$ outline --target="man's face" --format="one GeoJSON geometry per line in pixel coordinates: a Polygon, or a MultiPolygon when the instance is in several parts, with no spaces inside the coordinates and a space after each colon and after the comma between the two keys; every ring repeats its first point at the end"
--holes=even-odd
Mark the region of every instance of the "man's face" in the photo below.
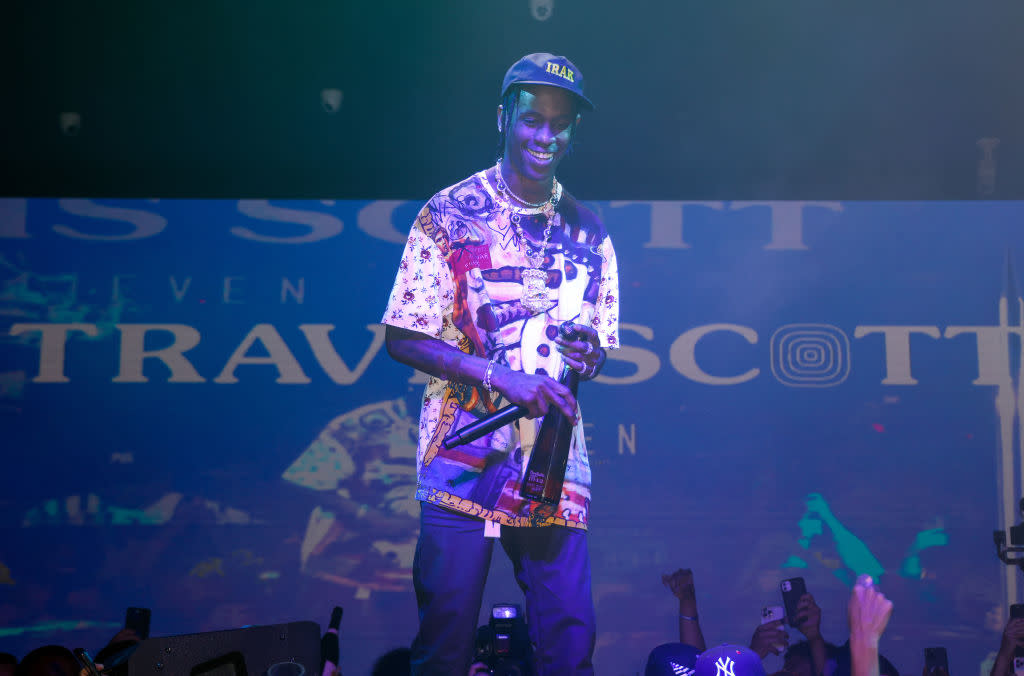
{"type": "Polygon", "coordinates": [[[544,183],[550,182],[569,145],[571,128],[577,117],[576,104],[571,94],[561,88],[542,85],[533,85],[521,91],[511,128],[506,135],[504,162],[524,179],[544,183]]]}

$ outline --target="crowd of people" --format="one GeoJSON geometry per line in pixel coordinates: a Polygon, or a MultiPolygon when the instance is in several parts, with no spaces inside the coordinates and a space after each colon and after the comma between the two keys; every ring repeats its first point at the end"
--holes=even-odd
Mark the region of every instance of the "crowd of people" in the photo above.
{"type": "Polygon", "coordinates": [[[774,676],[899,676],[898,670],[879,651],[879,642],[894,607],[875,586],[870,576],[862,576],[854,587],[848,604],[849,639],[841,646],[826,641],[821,632],[821,611],[812,594],[806,593],[799,598],[792,628],[800,632],[805,639],[791,644],[784,617],[763,621],[753,630],[748,646],[728,645],[708,652],[700,621],[692,570],[681,569],[663,576],[663,583],[679,601],[679,641],[658,646],[649,655],[645,676],[656,676],[696,672],[698,676],[721,676],[722,671],[712,671],[714,663],[708,664],[705,655],[718,655],[725,647],[736,665],[729,670],[736,676],[766,676],[763,659],[771,655],[784,655],[784,665],[774,676]]]}
{"type": "MultiPolygon", "coordinates": [[[[900,676],[899,669],[880,653],[881,641],[894,607],[868,576],[862,576],[852,590],[847,607],[849,637],[840,645],[826,641],[821,632],[822,612],[811,594],[804,594],[798,602],[795,622],[788,629],[785,618],[771,619],[755,627],[747,645],[723,644],[709,648],[702,629],[692,570],[680,569],[661,578],[678,602],[679,620],[679,640],[657,646],[648,655],[644,676],[769,676],[763,662],[770,656],[783,656],[783,666],[770,676],[900,676]],[[794,642],[789,630],[799,632],[802,638],[794,642]]],[[[13,655],[0,652],[0,676],[91,676],[89,672],[69,648],[57,645],[45,645],[30,652],[19,660],[13,655]]],[[[128,674],[128,660],[141,639],[131,629],[121,629],[94,657],[101,674],[116,676],[128,674]]],[[[1013,618],[1006,624],[990,676],[1009,676],[1014,673],[1014,658],[1017,651],[1024,651],[1024,618],[1013,618]]],[[[376,660],[370,676],[407,676],[410,672],[410,649],[403,647],[390,651],[376,660]]],[[[469,676],[497,673],[486,660],[479,660],[470,667],[469,676]]],[[[329,662],[321,676],[340,676],[343,670],[329,662]]],[[[926,665],[922,676],[949,676],[942,667],[931,672],[926,665]]],[[[529,673],[532,665],[526,664],[525,672],[529,673]]],[[[519,672],[498,670],[510,674],[519,672]]]]}
{"type": "MultiPolygon", "coordinates": [[[[875,586],[870,576],[861,576],[851,594],[847,610],[849,637],[842,646],[826,641],[821,632],[822,612],[811,593],[802,594],[797,605],[795,619],[789,629],[800,632],[803,639],[793,642],[784,617],[765,620],[755,628],[747,646],[727,645],[708,651],[699,616],[693,573],[688,569],[680,569],[662,576],[662,581],[678,601],[679,615],[679,641],[657,646],[648,657],[644,676],[767,676],[763,661],[770,656],[783,656],[783,666],[771,676],[899,676],[900,672],[894,664],[879,652],[879,644],[894,606],[875,586]],[[735,664],[728,670],[718,668],[704,656],[720,654],[726,647],[735,664]]],[[[1006,627],[989,676],[1009,676],[1014,673],[1014,654],[1024,655],[1024,619],[1011,618],[1006,627]]],[[[949,676],[947,669],[925,664],[922,676],[949,676]]]]}

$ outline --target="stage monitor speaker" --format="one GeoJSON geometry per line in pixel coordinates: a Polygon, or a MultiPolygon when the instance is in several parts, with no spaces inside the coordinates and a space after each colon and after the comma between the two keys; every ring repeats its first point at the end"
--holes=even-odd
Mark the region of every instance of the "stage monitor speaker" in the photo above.
{"type": "Polygon", "coordinates": [[[128,676],[320,676],[320,627],[312,620],[278,625],[256,626],[239,629],[175,636],[152,638],[143,641],[128,661],[128,676]]]}

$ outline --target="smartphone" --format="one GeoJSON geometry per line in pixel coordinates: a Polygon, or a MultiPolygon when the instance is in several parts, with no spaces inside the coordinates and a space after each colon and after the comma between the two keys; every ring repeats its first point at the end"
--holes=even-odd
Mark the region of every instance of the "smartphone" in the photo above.
{"type": "Polygon", "coordinates": [[[929,647],[924,649],[925,663],[925,667],[928,672],[934,673],[939,669],[943,670],[948,675],[949,669],[947,652],[944,647],[929,647]]]}
{"type": "Polygon", "coordinates": [[[136,633],[142,641],[149,638],[151,611],[149,608],[128,607],[126,611],[124,625],[126,629],[130,629],[136,633]]]}
{"type": "Polygon", "coordinates": [[[780,586],[787,623],[792,627],[798,627],[797,614],[797,608],[800,598],[807,593],[805,581],[802,577],[796,577],[781,581],[780,586]]]}
{"type": "Polygon", "coordinates": [[[75,648],[73,653],[85,670],[89,676],[101,676],[91,656],[88,651],[82,648],[75,648]]]}
{"type": "MultiPolygon", "coordinates": [[[[783,606],[764,606],[761,612],[761,625],[776,621],[785,621],[785,616],[783,606]]],[[[778,643],[773,646],[779,654],[783,653],[786,649],[787,645],[783,643],[778,643]]]]}
{"type": "Polygon", "coordinates": [[[765,624],[779,620],[785,620],[785,612],[782,606],[766,606],[762,608],[760,624],[765,624]]]}

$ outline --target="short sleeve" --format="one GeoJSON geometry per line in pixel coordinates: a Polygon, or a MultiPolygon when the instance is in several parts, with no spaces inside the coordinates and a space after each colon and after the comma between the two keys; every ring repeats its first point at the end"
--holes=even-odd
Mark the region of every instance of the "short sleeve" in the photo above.
{"type": "Polygon", "coordinates": [[[610,237],[605,236],[600,249],[602,258],[601,279],[594,315],[592,321],[592,327],[598,332],[601,346],[613,349],[619,349],[619,297],[617,263],[616,255],[610,237]]]}
{"type": "Polygon", "coordinates": [[[401,260],[382,323],[423,333],[435,338],[441,338],[446,316],[451,316],[454,300],[454,286],[450,270],[437,243],[424,231],[422,223],[431,221],[429,206],[424,206],[412,227],[401,260]]]}

